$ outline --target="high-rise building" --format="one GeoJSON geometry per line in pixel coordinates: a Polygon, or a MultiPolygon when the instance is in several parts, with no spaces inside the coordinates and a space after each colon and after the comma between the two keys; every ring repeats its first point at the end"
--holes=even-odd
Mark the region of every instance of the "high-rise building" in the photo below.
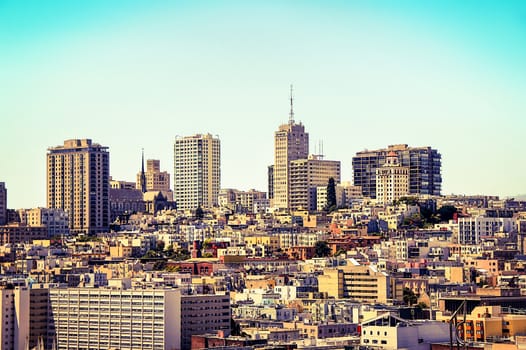
{"type": "Polygon", "coordinates": [[[0,182],[0,225],[5,225],[7,222],[7,190],[4,182],[0,182]]]}
{"type": "Polygon", "coordinates": [[[379,203],[388,204],[404,196],[407,196],[409,192],[409,171],[408,167],[404,167],[399,164],[397,155],[394,151],[390,151],[387,156],[386,163],[382,166],[376,169],[376,199],[379,203]]]}
{"type": "Polygon", "coordinates": [[[94,143],[89,139],[73,139],[64,141],[65,145],[49,148],[47,155],[47,207],[62,209],[68,213],[70,230],[76,233],[84,233],[88,234],[107,231],[109,226],[109,155],[108,148],[94,143]]]}
{"type": "Polygon", "coordinates": [[[90,288],[51,288],[49,301],[50,309],[48,342],[54,341],[58,349],[148,349],[176,349],[191,350],[191,335],[222,332],[229,337],[231,316],[229,295],[203,294],[183,295],[181,289],[90,288]]]}
{"type": "Polygon", "coordinates": [[[279,208],[290,208],[290,162],[299,159],[307,159],[309,152],[309,134],[305,132],[305,129],[302,123],[297,124],[294,120],[293,104],[292,93],[289,101],[291,106],[288,123],[281,125],[274,135],[274,156],[273,179],[273,206],[279,208]]]}
{"type": "Polygon", "coordinates": [[[169,201],[173,201],[173,193],[170,188],[170,175],[168,172],[160,170],[160,160],[148,159],[146,165],[147,163],[146,171],[144,171],[144,158],[142,171],[137,174],[136,188],[144,192],[161,192],[169,201]]]}
{"type": "Polygon", "coordinates": [[[178,209],[187,210],[195,210],[198,206],[209,208],[218,205],[218,196],[220,188],[220,139],[209,134],[198,134],[193,136],[181,137],[176,137],[174,148],[174,200],[176,201],[178,209]]]}
{"type": "Polygon", "coordinates": [[[359,151],[352,160],[354,185],[362,187],[363,195],[372,198],[376,198],[376,170],[385,164],[389,152],[394,152],[398,157],[401,166],[409,168],[409,194],[416,195],[440,195],[442,182],[441,171],[441,155],[437,150],[430,147],[409,147],[405,144],[399,145],[390,145],[386,149],[359,151]]]}
{"type": "Polygon", "coordinates": [[[29,295],[29,291],[28,287],[22,287],[10,288],[2,287],[0,290],[0,320],[2,323],[2,327],[0,327],[0,349],[29,349],[30,324],[29,316],[30,310],[29,295]]]}
{"type": "Polygon", "coordinates": [[[340,170],[340,161],[323,160],[320,156],[311,155],[306,159],[301,159],[290,161],[289,171],[290,191],[289,208],[292,210],[306,210],[313,211],[317,210],[317,194],[316,190],[318,186],[327,186],[329,179],[333,178],[335,183],[339,183],[341,179],[340,170]]]}
{"type": "Polygon", "coordinates": [[[59,349],[115,349],[134,348],[139,343],[143,349],[181,349],[181,328],[180,291],[163,289],[143,289],[139,290],[129,289],[81,288],[51,288],[50,293],[49,341],[53,340],[59,349]]]}

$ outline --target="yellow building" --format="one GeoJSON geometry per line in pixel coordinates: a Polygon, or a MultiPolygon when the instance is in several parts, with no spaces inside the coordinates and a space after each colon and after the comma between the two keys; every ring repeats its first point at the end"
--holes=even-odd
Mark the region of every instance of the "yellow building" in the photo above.
{"type": "Polygon", "coordinates": [[[348,298],[360,301],[375,303],[375,302],[384,303],[390,298],[390,280],[388,274],[378,271],[375,267],[360,265],[349,265],[336,268],[325,269],[322,275],[318,276],[319,292],[323,292],[327,293],[329,297],[339,298],[348,298]]]}
{"type": "MultiPolygon", "coordinates": [[[[498,338],[510,338],[518,335],[522,335],[526,333],[526,315],[522,314],[518,314],[504,313],[500,306],[479,306],[474,308],[472,312],[466,315],[466,323],[460,326],[459,335],[463,338],[465,334],[466,341],[486,341],[498,338]]],[[[448,323],[451,317],[449,314],[445,315],[438,311],[437,320],[448,323]]],[[[464,316],[460,315],[456,318],[462,320],[464,316]]]]}

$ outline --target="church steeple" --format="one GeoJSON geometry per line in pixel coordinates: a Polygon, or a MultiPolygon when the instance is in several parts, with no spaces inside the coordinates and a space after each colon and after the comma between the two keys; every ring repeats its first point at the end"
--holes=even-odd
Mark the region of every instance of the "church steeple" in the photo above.
{"type": "Polygon", "coordinates": [[[141,189],[142,193],[145,193],[147,191],[146,186],[146,179],[144,167],[144,149],[142,149],[142,164],[140,182],[141,180],[141,189]]]}

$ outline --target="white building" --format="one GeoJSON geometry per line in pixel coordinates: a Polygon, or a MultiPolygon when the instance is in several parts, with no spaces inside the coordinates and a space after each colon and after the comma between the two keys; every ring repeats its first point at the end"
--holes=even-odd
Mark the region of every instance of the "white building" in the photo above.
{"type": "Polygon", "coordinates": [[[147,289],[135,290],[95,288],[68,288],[66,289],[50,289],[50,339],[54,339],[57,349],[88,349],[133,348],[140,343],[142,349],[181,349],[181,295],[179,290],[163,290],[147,289]]]}
{"type": "Polygon", "coordinates": [[[477,245],[481,243],[481,239],[494,237],[495,233],[500,232],[507,233],[517,231],[517,221],[512,218],[494,218],[490,217],[476,216],[477,217],[461,218],[458,219],[458,224],[459,244],[475,244],[477,245]]]}
{"type": "Polygon", "coordinates": [[[220,139],[209,134],[204,135],[199,134],[186,137],[177,137],[175,141],[174,150],[174,199],[177,203],[178,210],[194,210],[199,206],[206,208],[210,208],[218,205],[218,196],[220,188],[220,139]]]}
{"type": "Polygon", "coordinates": [[[385,165],[376,169],[376,199],[378,203],[388,204],[400,198],[409,194],[409,168],[401,166],[398,161],[398,156],[393,150],[387,154],[385,165]]]}
{"type": "Polygon", "coordinates": [[[378,349],[393,350],[397,349],[418,350],[426,350],[430,349],[430,344],[434,342],[449,342],[449,324],[437,321],[424,321],[418,322],[405,320],[394,315],[387,313],[366,321],[362,323],[360,345],[372,349],[378,349]]]}

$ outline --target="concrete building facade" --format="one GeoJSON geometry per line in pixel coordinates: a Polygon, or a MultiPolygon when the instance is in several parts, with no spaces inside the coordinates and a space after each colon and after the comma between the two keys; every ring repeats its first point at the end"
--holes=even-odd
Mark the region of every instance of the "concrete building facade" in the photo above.
{"type": "Polygon", "coordinates": [[[376,199],[378,203],[389,204],[398,199],[409,194],[409,168],[400,165],[397,154],[393,151],[390,151],[383,166],[376,169],[376,199]]]}
{"type": "Polygon", "coordinates": [[[136,348],[139,344],[141,349],[181,349],[181,343],[181,295],[179,290],[146,289],[74,288],[52,288],[50,292],[49,341],[55,342],[57,349],[129,349],[136,348]]]}
{"type": "Polygon", "coordinates": [[[309,151],[309,135],[305,130],[303,124],[294,122],[292,109],[291,116],[288,124],[281,125],[274,135],[274,163],[272,175],[273,179],[273,189],[272,187],[273,197],[272,206],[285,209],[290,207],[290,162],[299,159],[307,159],[309,151]]]}
{"type": "Polygon", "coordinates": [[[5,225],[7,222],[7,190],[4,182],[0,182],[0,225],[5,225]]]}
{"type": "Polygon", "coordinates": [[[352,160],[353,174],[353,181],[354,185],[362,187],[363,195],[372,198],[376,198],[376,170],[385,163],[389,152],[393,152],[397,154],[400,165],[409,168],[409,193],[415,195],[440,195],[442,183],[441,170],[441,155],[437,150],[430,147],[410,147],[404,143],[399,145],[391,145],[384,149],[374,150],[367,150],[356,153],[352,160]]]}
{"type": "Polygon", "coordinates": [[[292,211],[301,209],[312,211],[317,211],[317,196],[316,191],[318,186],[327,186],[329,179],[333,178],[336,184],[341,181],[341,166],[340,161],[323,160],[320,156],[311,155],[306,159],[290,160],[289,175],[290,190],[289,207],[292,211]]]}
{"type": "Polygon", "coordinates": [[[68,213],[69,219],[69,227],[72,232],[89,234],[107,231],[109,226],[109,155],[108,148],[94,143],[89,139],[73,139],[64,141],[65,145],[49,148],[47,155],[47,207],[61,209],[68,213]]]}
{"type": "Polygon", "coordinates": [[[220,141],[218,137],[214,137],[210,134],[197,134],[197,135],[185,137],[177,137],[175,141],[174,150],[174,199],[177,203],[177,208],[183,210],[194,210],[199,206],[207,208],[217,206],[220,187],[220,141]]]}
{"type": "Polygon", "coordinates": [[[51,237],[57,235],[69,234],[69,219],[67,214],[64,210],[55,208],[34,208],[26,211],[26,215],[27,225],[34,227],[44,226],[47,228],[48,234],[51,237]]]}

